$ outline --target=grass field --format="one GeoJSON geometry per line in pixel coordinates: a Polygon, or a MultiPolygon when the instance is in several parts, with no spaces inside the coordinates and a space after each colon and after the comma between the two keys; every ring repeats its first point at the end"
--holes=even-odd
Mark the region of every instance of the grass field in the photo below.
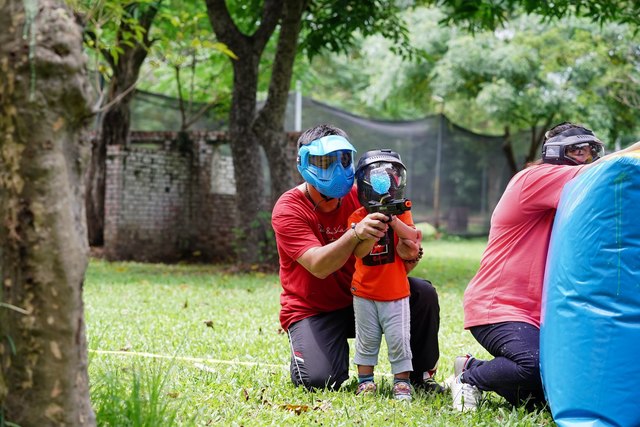
{"type": "MultiPolygon", "coordinates": [[[[339,391],[310,393],[291,385],[288,369],[289,352],[287,336],[281,330],[278,319],[280,287],[277,276],[264,274],[236,275],[226,273],[224,266],[115,263],[92,260],[87,273],[85,297],[90,363],[91,397],[100,425],[125,426],[213,425],[236,426],[291,425],[341,425],[516,426],[554,425],[549,412],[527,413],[509,406],[496,395],[486,393],[481,409],[474,413],[459,413],[451,409],[451,396],[433,396],[417,393],[411,403],[397,402],[390,397],[390,372],[384,348],[375,374],[382,391],[375,397],[358,398],[354,396],[355,382],[351,381],[339,391]]],[[[452,361],[455,356],[469,352],[481,357],[487,354],[462,327],[462,297],[465,286],[477,268],[486,240],[441,240],[425,242],[425,257],[412,275],[430,279],[437,287],[441,303],[440,368],[437,379],[441,382],[452,373],[452,361]]]]}

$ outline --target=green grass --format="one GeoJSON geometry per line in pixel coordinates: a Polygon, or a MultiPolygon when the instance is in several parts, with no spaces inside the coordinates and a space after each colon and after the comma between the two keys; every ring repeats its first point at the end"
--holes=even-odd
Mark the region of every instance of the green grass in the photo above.
{"type": "MultiPolygon", "coordinates": [[[[375,374],[381,390],[377,397],[361,399],[354,396],[355,383],[353,379],[337,392],[322,391],[310,393],[291,385],[288,369],[289,351],[287,336],[281,330],[278,319],[280,287],[277,276],[263,274],[231,275],[221,266],[114,263],[92,260],[88,269],[85,290],[86,317],[89,343],[91,396],[99,424],[117,426],[221,425],[230,426],[297,425],[427,425],[431,426],[476,425],[528,426],[553,425],[549,412],[528,413],[510,407],[499,396],[488,393],[481,410],[475,413],[459,413],[451,409],[451,396],[429,396],[418,392],[409,405],[390,399],[390,372],[384,348],[375,374]]],[[[453,357],[466,352],[482,357],[487,354],[462,327],[462,295],[468,281],[476,270],[486,241],[480,240],[442,240],[425,242],[425,256],[412,275],[431,279],[439,291],[441,310],[440,350],[441,358],[438,380],[442,381],[451,374],[453,357]]]]}

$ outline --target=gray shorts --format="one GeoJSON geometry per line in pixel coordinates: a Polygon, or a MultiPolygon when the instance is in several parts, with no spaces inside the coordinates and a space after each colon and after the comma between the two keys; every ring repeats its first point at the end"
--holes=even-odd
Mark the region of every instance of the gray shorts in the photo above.
{"type": "Polygon", "coordinates": [[[391,301],[376,301],[354,296],[353,301],[356,325],[356,351],[354,359],[354,363],[358,365],[373,366],[377,365],[382,333],[384,333],[388,349],[388,356],[393,374],[409,371],[413,371],[412,360],[412,353],[410,345],[410,320],[409,297],[391,301]]]}

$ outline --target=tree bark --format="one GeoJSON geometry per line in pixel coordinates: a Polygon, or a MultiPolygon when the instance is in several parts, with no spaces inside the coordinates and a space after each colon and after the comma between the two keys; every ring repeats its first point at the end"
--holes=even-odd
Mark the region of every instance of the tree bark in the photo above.
{"type": "MultiPolygon", "coordinates": [[[[105,104],[110,105],[103,117],[100,126],[101,130],[92,147],[91,163],[87,172],[87,191],[86,206],[89,244],[93,246],[102,246],[104,242],[104,232],[106,157],[107,145],[125,145],[128,139],[130,127],[130,104],[134,93],[133,89],[138,79],[141,67],[147,55],[149,47],[152,43],[149,37],[149,31],[157,13],[160,2],[155,2],[141,12],[137,24],[143,29],[144,33],[142,40],[125,37],[125,34],[132,34],[134,31],[128,21],[124,19],[118,31],[117,42],[122,51],[117,59],[111,56],[111,52],[103,52],[106,60],[111,66],[113,74],[109,84],[109,91],[105,104]]],[[[128,7],[129,16],[134,17],[140,6],[134,3],[128,7]]]]}
{"type": "Polygon", "coordinates": [[[306,0],[290,0],[285,2],[282,21],[267,99],[254,124],[254,133],[261,136],[261,142],[268,160],[271,177],[271,207],[275,204],[279,196],[294,185],[293,165],[295,161],[296,154],[289,144],[284,131],[284,125],[286,109],[301,26],[303,12],[306,6],[306,0]]]}
{"type": "Polygon", "coordinates": [[[255,133],[256,105],[260,58],[282,15],[283,0],[265,0],[258,29],[251,36],[243,34],[233,22],[224,0],[206,0],[209,19],[217,38],[228,46],[239,59],[232,60],[234,76],[233,81],[233,90],[229,122],[229,136],[233,159],[236,190],[237,221],[234,225],[238,231],[237,248],[237,256],[242,264],[255,264],[262,262],[261,245],[264,239],[266,225],[256,221],[258,213],[265,210],[264,181],[260,151],[260,142],[264,135],[255,133]]]}
{"type": "Polygon", "coordinates": [[[502,149],[510,169],[511,176],[515,175],[519,170],[516,161],[512,143],[510,131],[510,127],[506,126],[504,129],[504,138],[502,146],[502,149]]]}
{"type": "Polygon", "coordinates": [[[39,0],[38,2],[0,1],[0,221],[0,290],[0,405],[3,420],[26,426],[71,425],[95,425],[95,417],[90,406],[87,367],[87,348],[83,313],[82,288],[88,257],[83,192],[83,174],[89,154],[88,146],[81,134],[90,115],[89,89],[82,46],[81,30],[61,0],[39,0]],[[34,36],[23,37],[23,29],[34,31],[34,36]]]}

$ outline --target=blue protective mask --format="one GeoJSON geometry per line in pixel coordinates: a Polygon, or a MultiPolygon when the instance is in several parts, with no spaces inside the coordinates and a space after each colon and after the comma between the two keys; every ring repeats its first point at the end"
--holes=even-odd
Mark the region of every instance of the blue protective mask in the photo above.
{"type": "Polygon", "coordinates": [[[348,194],[354,183],[354,167],[353,160],[356,150],[348,140],[341,136],[335,135],[329,135],[315,140],[308,144],[300,147],[298,154],[298,170],[304,179],[326,197],[331,198],[340,198],[348,194]]]}

